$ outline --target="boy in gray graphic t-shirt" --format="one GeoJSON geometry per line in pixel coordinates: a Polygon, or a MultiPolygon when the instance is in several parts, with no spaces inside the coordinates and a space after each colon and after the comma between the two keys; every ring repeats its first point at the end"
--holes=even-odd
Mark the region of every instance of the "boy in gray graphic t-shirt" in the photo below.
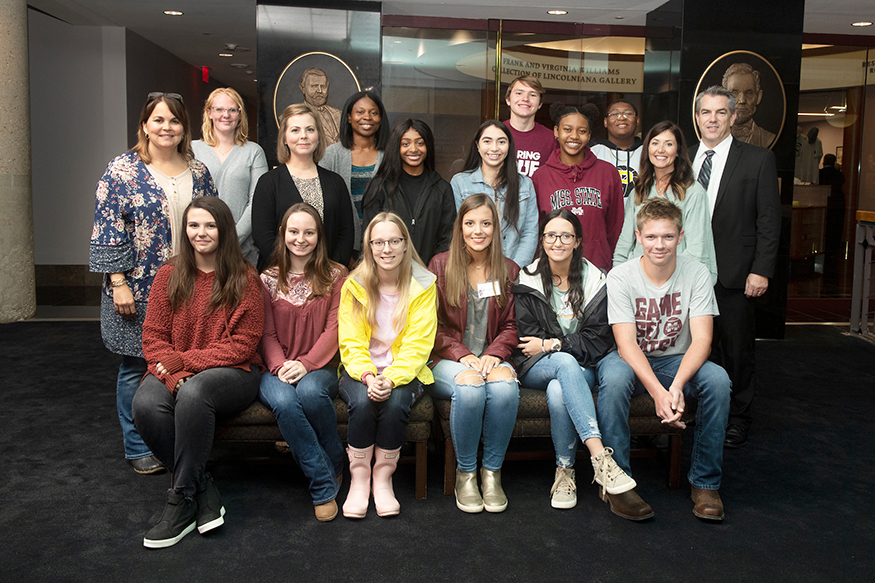
{"type": "MultiPolygon", "coordinates": [[[[688,478],[692,486],[693,514],[705,520],[723,520],[724,510],[718,491],[721,482],[723,444],[728,416],[731,385],[727,374],[721,367],[709,361],[714,317],[718,312],[709,270],[690,257],[677,257],[677,248],[683,237],[681,210],[669,201],[656,197],[644,203],[638,213],[636,235],[644,255],[617,267],[608,274],[608,316],[618,348],[598,362],[599,390],[597,413],[604,443],[614,450],[614,458],[620,468],[631,475],[629,462],[630,436],[628,422],[630,398],[646,391],[654,400],[656,412],[664,424],[686,427],[682,419],[686,397],[698,400],[697,424],[688,478]]],[[[654,515],[653,510],[633,490],[619,495],[607,495],[613,512],[631,520],[642,520],[654,515]]]]}

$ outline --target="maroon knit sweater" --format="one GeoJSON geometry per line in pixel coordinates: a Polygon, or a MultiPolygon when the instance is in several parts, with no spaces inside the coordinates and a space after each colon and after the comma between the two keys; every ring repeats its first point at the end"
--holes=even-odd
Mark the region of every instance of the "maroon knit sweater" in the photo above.
{"type": "Polygon", "coordinates": [[[262,361],[256,350],[263,331],[264,319],[264,307],[261,284],[254,272],[249,274],[245,294],[237,308],[230,315],[225,307],[209,312],[209,301],[215,273],[197,272],[193,296],[175,312],[171,310],[167,287],[173,265],[164,265],[158,270],[151,290],[143,331],[143,353],[148,365],[148,371],[161,380],[173,394],[179,380],[211,368],[230,367],[248,370],[251,364],[255,364],[263,371],[262,361]],[[169,372],[161,376],[155,367],[158,362],[169,372]]]}

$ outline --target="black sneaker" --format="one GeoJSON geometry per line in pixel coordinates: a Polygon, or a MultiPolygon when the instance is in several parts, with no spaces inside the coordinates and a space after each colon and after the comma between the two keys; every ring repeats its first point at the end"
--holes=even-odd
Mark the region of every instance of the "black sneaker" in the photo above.
{"type": "Polygon", "coordinates": [[[225,510],[222,504],[219,492],[217,488],[209,475],[205,476],[206,488],[196,493],[197,511],[197,525],[198,531],[202,534],[220,526],[224,523],[225,510]]]}
{"type": "Polygon", "coordinates": [[[180,493],[169,491],[167,497],[167,501],[160,520],[145,536],[143,542],[144,546],[148,548],[162,548],[173,546],[194,529],[196,525],[197,506],[195,500],[188,500],[180,493]]]}

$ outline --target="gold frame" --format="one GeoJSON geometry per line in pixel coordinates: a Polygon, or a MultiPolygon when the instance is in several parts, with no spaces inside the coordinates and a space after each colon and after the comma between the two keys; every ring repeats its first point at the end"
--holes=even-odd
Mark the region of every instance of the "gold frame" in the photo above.
{"type": "Polygon", "coordinates": [[[698,80],[693,96],[692,107],[693,126],[698,140],[701,140],[701,135],[697,124],[695,121],[695,97],[705,88],[702,88],[702,82],[711,70],[721,61],[729,56],[737,54],[752,55],[768,65],[777,80],[781,90],[783,106],[783,113],[780,126],[778,130],[775,134],[775,138],[768,148],[773,149],[780,138],[786,123],[787,113],[787,98],[783,80],[769,60],[759,54],[752,51],[744,50],[737,50],[725,53],[717,58],[707,67],[698,80]]]}
{"type": "Polygon", "coordinates": [[[333,54],[321,51],[312,51],[300,55],[288,63],[279,76],[276,82],[273,93],[272,104],[275,122],[279,129],[277,106],[277,93],[284,76],[290,67],[300,60],[308,56],[319,55],[327,56],[335,59],[345,67],[351,76],[356,85],[357,91],[361,91],[361,85],[355,74],[345,61],[333,54]]]}

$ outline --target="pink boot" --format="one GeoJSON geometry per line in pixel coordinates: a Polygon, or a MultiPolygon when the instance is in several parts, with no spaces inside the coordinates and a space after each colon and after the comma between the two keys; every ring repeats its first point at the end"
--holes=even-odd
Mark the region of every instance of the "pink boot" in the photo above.
{"type": "Polygon", "coordinates": [[[395,471],[400,453],[400,448],[393,450],[386,450],[376,447],[374,456],[375,460],[373,472],[373,492],[375,505],[378,516],[385,517],[397,515],[400,511],[400,505],[395,497],[392,485],[392,476],[395,471]]]}
{"type": "Polygon", "coordinates": [[[349,445],[347,448],[351,480],[348,495],[342,509],[344,517],[351,518],[364,518],[367,512],[370,493],[371,471],[371,463],[374,452],[374,445],[360,450],[349,445]]]}

